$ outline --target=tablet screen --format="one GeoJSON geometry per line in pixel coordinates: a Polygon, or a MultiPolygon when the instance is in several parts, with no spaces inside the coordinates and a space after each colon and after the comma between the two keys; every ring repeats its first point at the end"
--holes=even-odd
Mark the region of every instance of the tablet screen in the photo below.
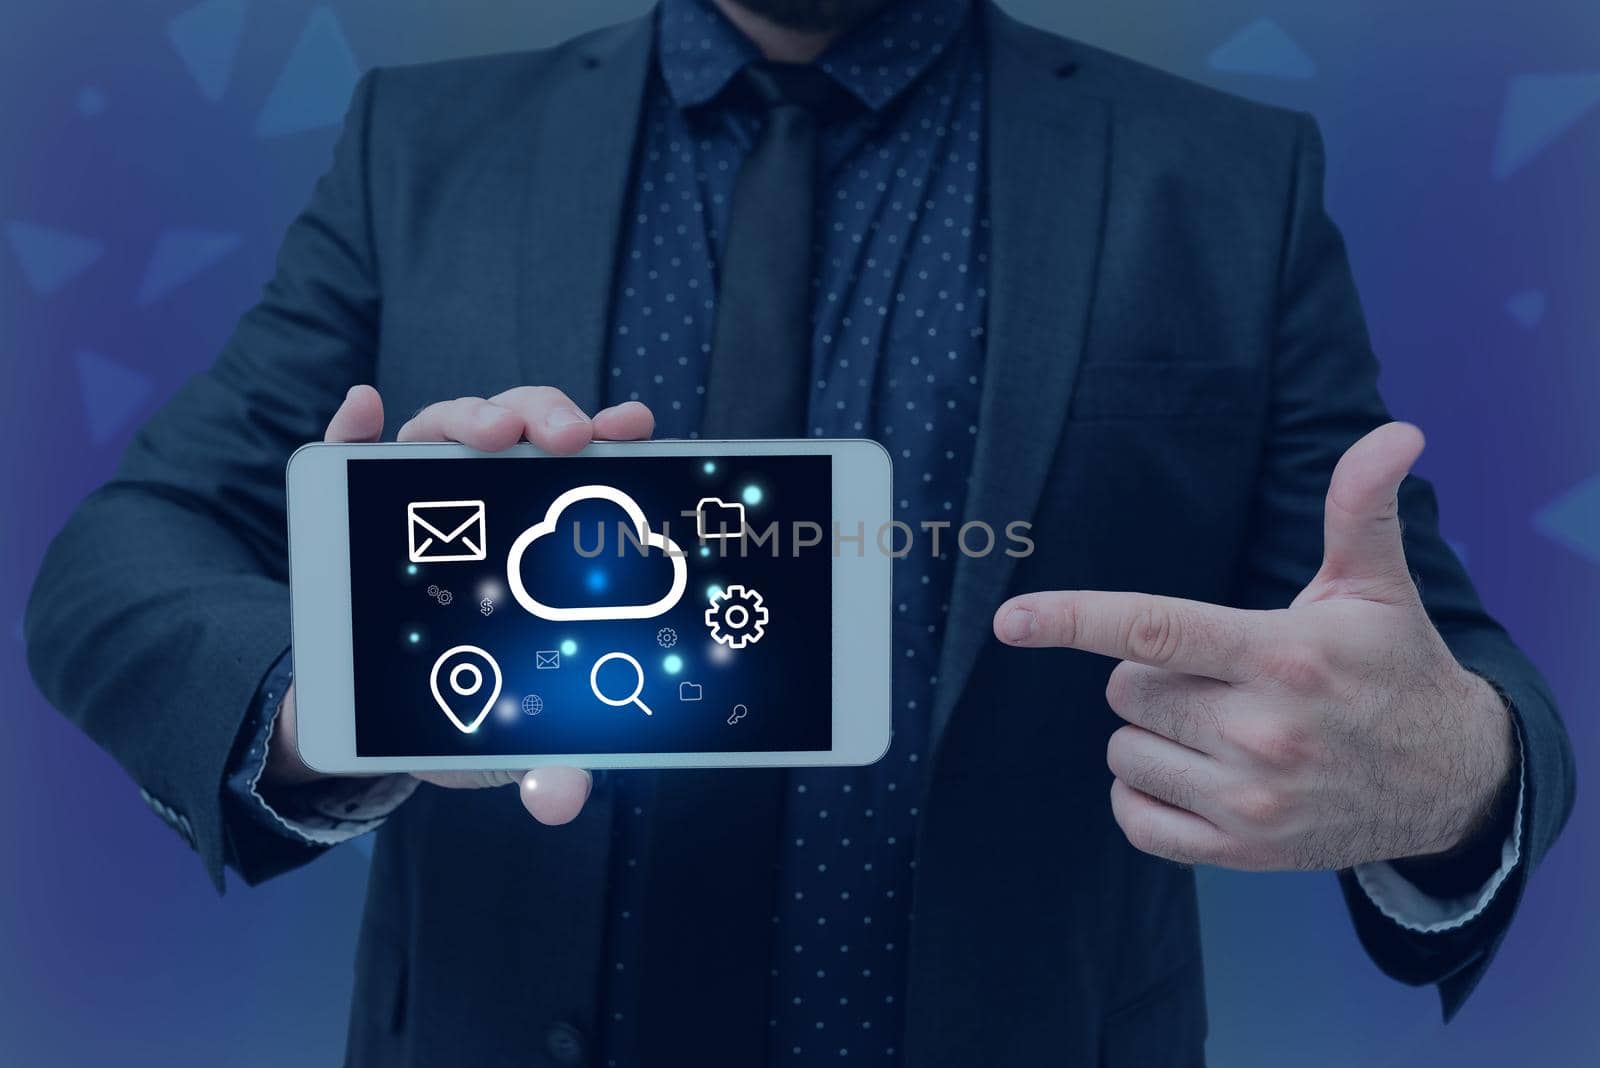
{"type": "Polygon", "coordinates": [[[827,751],[832,741],[832,565],[839,532],[831,528],[831,458],[825,455],[422,459],[347,460],[356,752],[362,757],[615,753],[827,751]]]}

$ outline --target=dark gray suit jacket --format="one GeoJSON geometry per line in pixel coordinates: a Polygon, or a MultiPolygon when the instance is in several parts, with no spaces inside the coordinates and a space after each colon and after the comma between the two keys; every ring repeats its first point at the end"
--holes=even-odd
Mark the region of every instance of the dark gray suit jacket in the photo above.
{"type": "MultiPolygon", "coordinates": [[[[920,837],[904,1050],[912,1066],[1087,1064],[1185,1066],[1202,1063],[1205,1023],[1193,874],[1130,849],[1109,814],[1105,741],[1117,724],[1102,695],[1110,663],[1084,655],[1004,649],[990,635],[991,610],[1011,591],[1085,587],[1152,591],[1244,606],[1285,606],[1319,564],[1323,494],[1337,456],[1387,415],[1341,239],[1323,211],[1321,141],[1307,118],[1243,102],[1023,26],[989,8],[984,21],[991,74],[988,166],[994,273],[971,516],[997,524],[1032,517],[1037,553],[960,561],[940,675],[930,786],[920,837]]],[[[296,445],[316,438],[351,383],[375,382],[395,418],[435,399],[548,382],[590,409],[599,400],[611,273],[653,33],[643,19],[543,52],[377,72],[362,81],[333,168],[285,239],[277,275],[211,370],[190,382],[136,437],[115,480],[86,500],[50,550],[27,618],[31,663],[45,695],[110,751],[188,834],[215,881],[228,862],[254,882],[315,855],[238,817],[221,791],[228,756],[263,675],[288,645],[283,463],[296,445]]],[[[541,828],[504,794],[421,790],[379,833],[360,948],[349,1060],[354,1066],[572,1064],[589,1055],[598,1009],[612,794],[603,780],[575,825],[541,828]]],[[[642,1027],[657,1064],[757,1065],[763,1049],[776,773],[665,773],[651,845],[642,1027]]],[[[1565,736],[1545,685],[1479,603],[1437,530],[1429,487],[1413,479],[1402,492],[1407,549],[1430,611],[1457,656],[1508,694],[1520,719],[1528,773],[1523,864],[1486,915],[1453,935],[1411,936],[1349,893],[1360,934],[1381,967],[1411,983],[1439,983],[1449,1011],[1472,989],[1507,927],[1528,873],[1552,843],[1569,809],[1573,778],[1565,736]]]]}

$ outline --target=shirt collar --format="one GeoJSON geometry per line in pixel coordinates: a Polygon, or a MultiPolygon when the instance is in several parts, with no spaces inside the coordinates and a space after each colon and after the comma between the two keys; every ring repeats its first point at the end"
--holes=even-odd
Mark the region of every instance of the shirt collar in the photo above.
{"type": "MultiPolygon", "coordinates": [[[[966,28],[971,12],[972,0],[894,0],[881,12],[835,41],[815,63],[871,110],[881,110],[910,88],[966,28]]],[[[712,101],[746,64],[761,59],[760,51],[708,0],[662,0],[657,23],[659,69],[674,102],[682,109],[694,108],[712,101]]]]}

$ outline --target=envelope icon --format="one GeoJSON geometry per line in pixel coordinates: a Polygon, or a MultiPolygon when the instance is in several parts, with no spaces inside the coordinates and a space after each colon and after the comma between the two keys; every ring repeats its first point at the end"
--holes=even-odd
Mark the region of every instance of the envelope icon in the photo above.
{"type": "Polygon", "coordinates": [[[411,502],[407,509],[409,558],[412,563],[483,561],[486,557],[485,503],[480,500],[411,502]]]}
{"type": "Polygon", "coordinates": [[[535,670],[551,670],[560,668],[560,650],[537,650],[535,654],[535,670]]]}

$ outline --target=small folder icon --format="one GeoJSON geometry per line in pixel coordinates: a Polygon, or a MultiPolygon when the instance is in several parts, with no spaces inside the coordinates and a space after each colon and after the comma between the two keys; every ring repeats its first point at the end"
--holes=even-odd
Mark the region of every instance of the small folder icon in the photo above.
{"type": "Polygon", "coordinates": [[[484,561],[486,556],[485,505],[481,500],[410,502],[407,512],[410,562],[417,563],[484,561]]]}
{"type": "Polygon", "coordinates": [[[696,511],[697,537],[703,541],[711,539],[737,540],[744,538],[746,525],[744,504],[724,501],[714,497],[703,497],[697,502],[696,511]]]}
{"type": "Polygon", "coordinates": [[[702,688],[700,684],[689,682],[681,682],[679,688],[679,699],[686,702],[702,700],[702,688]]]}

